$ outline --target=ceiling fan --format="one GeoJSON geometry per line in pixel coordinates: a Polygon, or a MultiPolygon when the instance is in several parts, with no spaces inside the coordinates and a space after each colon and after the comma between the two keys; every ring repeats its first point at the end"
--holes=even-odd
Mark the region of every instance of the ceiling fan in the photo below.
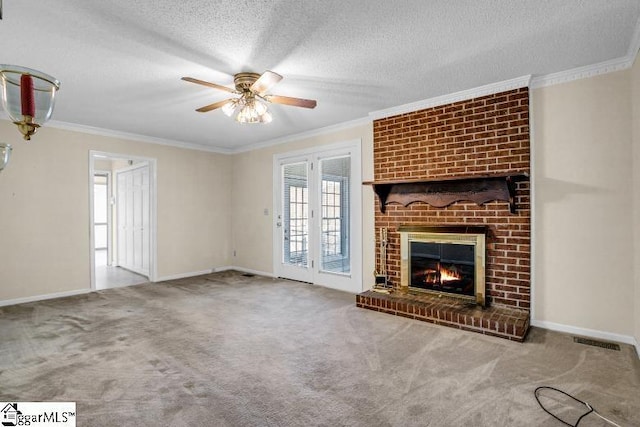
{"type": "Polygon", "coordinates": [[[273,103],[306,108],[315,108],[317,103],[313,100],[266,94],[269,90],[277,84],[283,77],[277,73],[267,70],[261,75],[256,73],[246,72],[235,74],[234,79],[235,89],[189,77],[182,77],[182,80],[224,91],[241,96],[230,98],[196,109],[199,112],[206,112],[221,108],[225,115],[230,117],[234,116],[239,123],[268,123],[272,121],[272,117],[267,108],[267,103],[273,103]]]}

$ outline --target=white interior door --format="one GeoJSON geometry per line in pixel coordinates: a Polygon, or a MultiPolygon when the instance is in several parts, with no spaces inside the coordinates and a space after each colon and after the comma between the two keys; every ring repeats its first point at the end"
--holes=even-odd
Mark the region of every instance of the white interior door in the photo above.
{"type": "Polygon", "coordinates": [[[279,277],[308,282],[351,292],[362,291],[361,274],[361,224],[359,220],[361,211],[360,143],[350,143],[338,148],[295,156],[276,156],[273,169],[277,171],[274,182],[276,199],[274,203],[275,208],[274,249],[275,256],[274,269],[279,277]]]}
{"type": "Polygon", "coordinates": [[[149,168],[147,163],[142,165],[116,172],[117,189],[116,196],[117,218],[118,229],[117,236],[118,248],[117,253],[118,265],[122,267],[149,277],[150,243],[150,191],[149,168]]]}

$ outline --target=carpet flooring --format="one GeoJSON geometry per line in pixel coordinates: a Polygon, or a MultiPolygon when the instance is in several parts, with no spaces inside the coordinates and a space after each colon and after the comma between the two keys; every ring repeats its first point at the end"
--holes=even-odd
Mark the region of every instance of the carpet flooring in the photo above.
{"type": "MultiPolygon", "coordinates": [[[[568,392],[593,405],[599,413],[623,426],[640,426],[640,362],[632,346],[624,345],[617,351],[575,343],[570,335],[532,328],[524,344],[356,308],[354,295],[302,283],[224,272],[194,278],[105,290],[83,295],[0,308],[0,401],[76,401],[78,426],[562,426],[538,406],[533,393],[537,386],[549,385],[568,392]]],[[[584,409],[558,393],[545,391],[541,399],[553,410],[574,423],[584,409]]],[[[581,421],[580,427],[608,425],[592,413],[581,421]]]]}

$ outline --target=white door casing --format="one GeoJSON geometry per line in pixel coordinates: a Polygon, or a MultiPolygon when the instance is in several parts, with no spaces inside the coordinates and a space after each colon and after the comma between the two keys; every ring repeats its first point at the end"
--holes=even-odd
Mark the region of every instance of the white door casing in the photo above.
{"type": "MultiPolygon", "coordinates": [[[[108,160],[112,161],[123,160],[128,160],[136,162],[143,162],[147,164],[149,168],[149,201],[148,205],[149,218],[148,233],[149,237],[148,264],[148,271],[147,276],[151,282],[155,282],[158,276],[157,267],[157,174],[157,159],[149,157],[144,157],[122,153],[118,153],[89,150],[88,156],[89,164],[88,172],[89,194],[89,217],[91,222],[94,214],[94,199],[93,182],[96,169],[95,162],[99,160],[108,160]]],[[[96,289],[95,260],[95,233],[94,228],[92,225],[89,229],[89,251],[90,277],[91,289],[96,289]]],[[[111,182],[115,188],[117,179],[113,175],[111,182]]],[[[112,246],[113,251],[117,251],[117,241],[112,246]]],[[[113,215],[112,220],[117,222],[117,213],[113,215]]],[[[113,259],[117,263],[117,254],[113,259]]]]}

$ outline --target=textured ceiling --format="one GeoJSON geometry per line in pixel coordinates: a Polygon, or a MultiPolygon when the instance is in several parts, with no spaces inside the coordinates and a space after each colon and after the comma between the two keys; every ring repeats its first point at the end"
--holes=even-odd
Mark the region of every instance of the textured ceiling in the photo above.
{"type": "Polygon", "coordinates": [[[361,118],[375,111],[526,75],[544,75],[626,56],[640,16],[640,0],[404,0],[365,1],[361,0],[256,0],[252,1],[168,0],[4,0],[4,17],[0,24],[0,63],[20,65],[41,70],[62,81],[53,120],[229,150],[361,118]],[[262,72],[269,68],[285,77],[271,92],[282,95],[316,99],[319,105],[313,110],[271,104],[274,121],[267,125],[240,125],[219,112],[197,113],[194,109],[227,98],[227,93],[181,81],[183,75],[232,86],[233,74],[242,71],[262,72]]]}

